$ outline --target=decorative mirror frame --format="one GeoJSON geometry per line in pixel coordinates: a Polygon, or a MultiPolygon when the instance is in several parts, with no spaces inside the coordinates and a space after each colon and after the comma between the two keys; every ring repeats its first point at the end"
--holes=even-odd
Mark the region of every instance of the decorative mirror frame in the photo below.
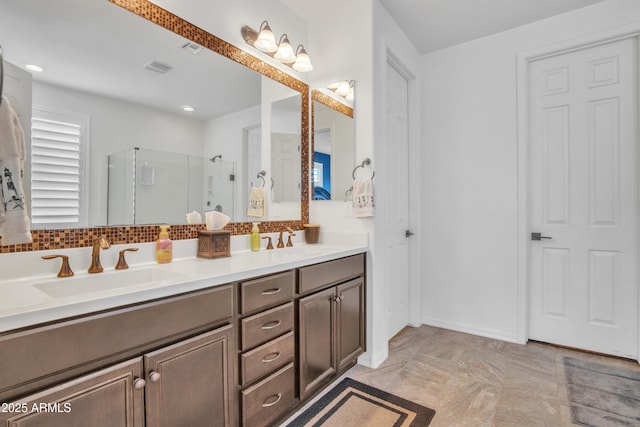
{"type": "MultiPolygon", "coordinates": [[[[261,232],[276,232],[288,227],[301,231],[309,217],[309,86],[305,83],[242,50],[147,0],[106,0],[158,25],[270,78],[300,92],[301,96],[301,211],[299,220],[261,222],[261,232]]],[[[126,244],[152,242],[156,240],[159,232],[159,225],[133,225],[131,226],[113,226],[86,228],[56,229],[46,229],[32,230],[33,243],[25,244],[0,246],[0,253],[6,253],[91,246],[94,238],[104,234],[111,244],[126,244]]],[[[196,238],[198,231],[206,228],[205,224],[179,224],[170,226],[171,240],[180,240],[196,238]]],[[[224,229],[231,231],[232,235],[250,234],[252,222],[237,222],[228,224],[224,229]]]]}
{"type": "MultiPolygon", "coordinates": [[[[311,111],[312,116],[311,123],[311,153],[314,153],[315,147],[315,111],[314,100],[330,108],[351,118],[353,118],[353,108],[318,90],[312,90],[311,111]]],[[[311,191],[311,197],[313,200],[313,185],[311,191]]]]}

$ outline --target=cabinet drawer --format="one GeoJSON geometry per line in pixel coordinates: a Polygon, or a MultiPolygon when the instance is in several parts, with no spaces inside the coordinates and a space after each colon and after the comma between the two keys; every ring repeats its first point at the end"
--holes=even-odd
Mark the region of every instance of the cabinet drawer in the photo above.
{"type": "Polygon", "coordinates": [[[306,267],[299,268],[299,287],[298,292],[302,294],[327,285],[335,284],[347,279],[364,274],[364,254],[356,255],[306,267]]]}
{"type": "Polygon", "coordinates": [[[292,361],[295,353],[294,340],[294,333],[290,332],[281,337],[268,342],[260,347],[241,355],[240,359],[241,385],[244,386],[260,378],[292,361]]]}
{"type": "Polygon", "coordinates": [[[240,303],[241,314],[249,313],[264,308],[282,303],[289,300],[293,297],[295,278],[294,270],[272,275],[240,283],[240,303]]]}
{"type": "Polygon", "coordinates": [[[81,365],[85,365],[117,353],[166,341],[168,337],[176,336],[233,317],[233,288],[229,284],[207,290],[138,305],[14,333],[0,337],[0,397],[11,395],[16,391],[14,387],[36,381],[42,381],[41,386],[49,385],[52,375],[81,365]]]}
{"type": "Polygon", "coordinates": [[[293,329],[294,327],[294,312],[293,303],[289,303],[241,320],[241,350],[243,351],[264,343],[293,329]]]}
{"type": "Polygon", "coordinates": [[[262,381],[251,387],[246,389],[241,392],[243,426],[247,427],[256,426],[265,426],[292,408],[294,400],[294,383],[295,379],[293,362],[285,366],[285,367],[262,381]]]}

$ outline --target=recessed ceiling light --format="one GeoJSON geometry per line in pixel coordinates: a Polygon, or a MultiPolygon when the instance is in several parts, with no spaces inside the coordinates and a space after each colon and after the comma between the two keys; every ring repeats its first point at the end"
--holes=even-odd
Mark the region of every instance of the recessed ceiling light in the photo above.
{"type": "Polygon", "coordinates": [[[195,111],[195,108],[191,106],[181,106],[182,110],[187,112],[191,112],[195,111]]]}
{"type": "Polygon", "coordinates": [[[31,71],[36,72],[43,72],[44,70],[45,69],[41,67],[36,65],[30,64],[26,65],[25,64],[25,68],[31,71]]]}

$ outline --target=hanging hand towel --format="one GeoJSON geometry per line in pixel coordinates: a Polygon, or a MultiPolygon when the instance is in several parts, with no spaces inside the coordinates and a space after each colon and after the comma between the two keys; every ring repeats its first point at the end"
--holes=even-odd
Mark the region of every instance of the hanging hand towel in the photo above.
{"type": "Polygon", "coordinates": [[[247,215],[254,217],[264,217],[264,195],[262,187],[252,187],[251,189],[249,201],[249,206],[247,210],[247,215]]]}
{"type": "Polygon", "coordinates": [[[25,143],[24,130],[20,124],[18,116],[5,96],[0,104],[0,226],[1,245],[29,243],[33,241],[30,230],[30,222],[27,212],[22,181],[23,177],[25,154],[25,143]]]}
{"type": "Polygon", "coordinates": [[[375,208],[374,200],[373,185],[372,180],[359,180],[357,179],[353,181],[352,197],[353,209],[353,216],[358,218],[365,217],[370,217],[374,216],[374,206],[375,208]]]}

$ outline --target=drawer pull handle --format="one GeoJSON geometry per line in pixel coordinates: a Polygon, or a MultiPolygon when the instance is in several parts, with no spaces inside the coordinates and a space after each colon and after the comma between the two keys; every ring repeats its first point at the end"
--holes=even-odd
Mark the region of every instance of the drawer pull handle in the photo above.
{"type": "Polygon", "coordinates": [[[136,378],[133,382],[133,386],[136,390],[140,390],[144,388],[146,384],[146,382],[144,379],[140,378],[136,378]]]}
{"type": "Polygon", "coordinates": [[[262,405],[262,407],[266,408],[269,407],[276,405],[281,399],[282,395],[281,393],[276,394],[278,395],[273,395],[266,399],[262,405]],[[275,399],[271,402],[267,402],[271,399],[275,399]]]}
{"type": "Polygon", "coordinates": [[[263,330],[268,330],[273,329],[281,325],[281,320],[275,320],[277,321],[272,321],[265,324],[260,328],[263,330]]]}
{"type": "Polygon", "coordinates": [[[267,363],[272,362],[278,359],[281,355],[281,353],[279,352],[276,352],[268,354],[262,359],[262,363],[267,363]]]}
{"type": "Polygon", "coordinates": [[[281,290],[281,288],[271,288],[273,289],[268,289],[261,292],[261,295],[272,295],[280,292],[281,290]]]}

